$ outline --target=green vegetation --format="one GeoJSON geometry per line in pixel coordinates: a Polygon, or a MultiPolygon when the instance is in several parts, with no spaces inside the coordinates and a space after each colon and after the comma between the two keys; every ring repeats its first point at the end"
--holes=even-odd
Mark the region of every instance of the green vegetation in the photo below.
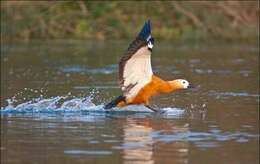
{"type": "Polygon", "coordinates": [[[164,1],[1,1],[1,40],[20,40],[43,39],[96,39],[100,40],[113,39],[124,39],[133,38],[147,19],[151,19],[153,28],[153,34],[156,39],[173,40],[200,39],[216,39],[235,40],[239,39],[244,40],[253,39],[257,38],[259,10],[258,1],[164,1]]]}

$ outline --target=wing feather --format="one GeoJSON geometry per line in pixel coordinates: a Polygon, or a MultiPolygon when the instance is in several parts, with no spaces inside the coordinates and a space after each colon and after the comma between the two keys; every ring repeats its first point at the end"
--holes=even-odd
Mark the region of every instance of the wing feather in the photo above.
{"type": "Polygon", "coordinates": [[[126,53],[121,59],[119,65],[119,80],[120,86],[123,92],[124,96],[128,99],[132,98],[137,95],[140,90],[147,84],[150,82],[153,74],[151,64],[151,51],[149,51],[145,41],[139,38],[138,38],[132,42],[129,47],[126,53]]]}

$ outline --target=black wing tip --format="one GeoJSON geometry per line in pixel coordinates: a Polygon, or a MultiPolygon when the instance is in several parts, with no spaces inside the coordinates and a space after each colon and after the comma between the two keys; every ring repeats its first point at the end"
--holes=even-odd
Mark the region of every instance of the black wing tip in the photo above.
{"type": "Polygon", "coordinates": [[[125,97],[121,95],[122,96],[118,96],[117,98],[113,100],[109,103],[104,106],[104,109],[110,109],[117,106],[117,104],[121,102],[121,101],[125,101],[125,97]]]}
{"type": "Polygon", "coordinates": [[[142,29],[138,35],[138,37],[139,37],[145,40],[151,35],[151,23],[149,22],[151,22],[149,18],[145,23],[142,29]]]}

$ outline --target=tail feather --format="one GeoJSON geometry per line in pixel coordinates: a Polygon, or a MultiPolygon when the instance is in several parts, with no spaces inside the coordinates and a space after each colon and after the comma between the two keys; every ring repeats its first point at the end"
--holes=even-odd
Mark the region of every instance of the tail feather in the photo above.
{"type": "Polygon", "coordinates": [[[125,101],[125,97],[121,95],[122,96],[118,96],[117,98],[113,100],[109,103],[104,106],[104,109],[109,109],[117,106],[117,104],[123,101],[125,101]]]}

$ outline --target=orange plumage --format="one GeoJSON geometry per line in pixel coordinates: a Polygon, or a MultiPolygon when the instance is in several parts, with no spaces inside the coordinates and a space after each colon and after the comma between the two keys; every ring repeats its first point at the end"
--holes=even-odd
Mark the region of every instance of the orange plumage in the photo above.
{"type": "Polygon", "coordinates": [[[183,88],[183,86],[184,85],[180,84],[179,80],[167,81],[165,81],[158,77],[154,75],[153,74],[151,82],[149,83],[139,91],[139,93],[133,98],[129,100],[125,101],[121,101],[117,106],[121,107],[132,104],[142,104],[149,105],[149,101],[152,96],[154,96],[158,95],[162,93],[170,93],[172,92],[183,88]]]}

